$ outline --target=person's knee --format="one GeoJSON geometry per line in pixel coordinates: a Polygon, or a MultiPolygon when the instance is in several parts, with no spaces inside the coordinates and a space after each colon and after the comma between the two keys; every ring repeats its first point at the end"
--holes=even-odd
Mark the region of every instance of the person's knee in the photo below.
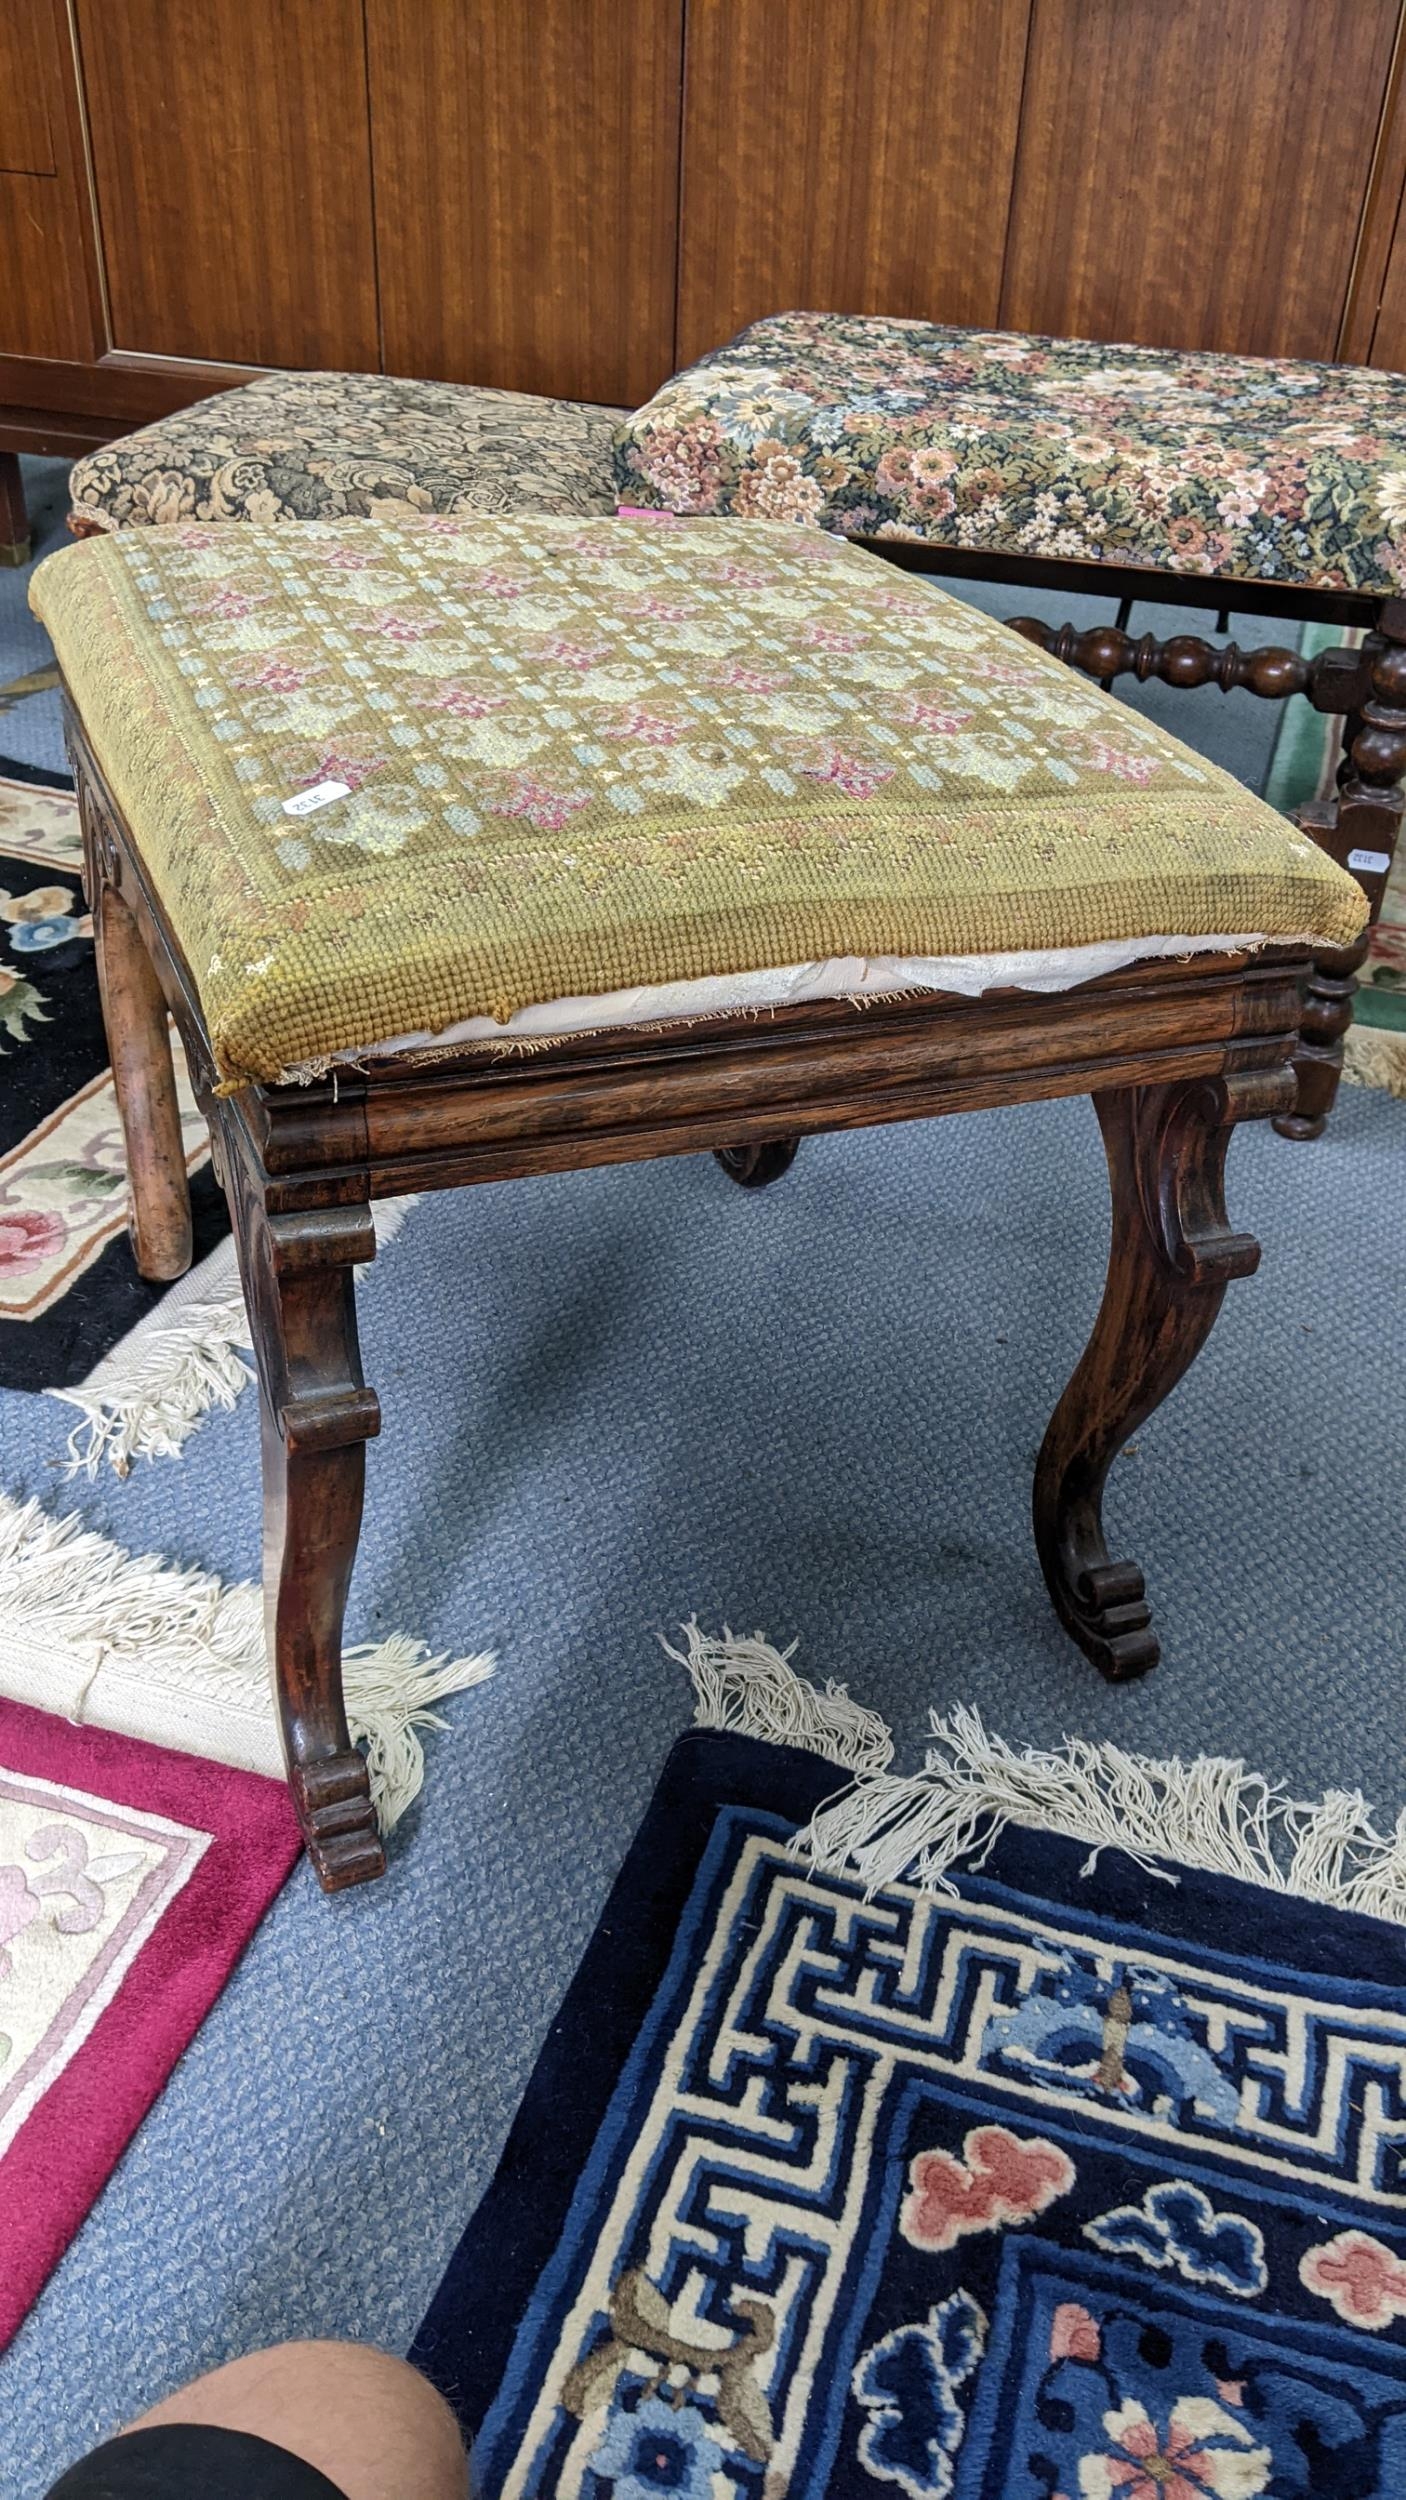
{"type": "Polygon", "coordinates": [[[245,2431],[282,2445],[316,2467],[353,2500],[461,2500],[467,2488],[465,2450],[455,2418],[434,2387],[406,2362],[373,2346],[327,2340],[311,2340],[276,2346],[229,2363],[167,2399],[131,2428],[195,2421],[245,2431]]]}

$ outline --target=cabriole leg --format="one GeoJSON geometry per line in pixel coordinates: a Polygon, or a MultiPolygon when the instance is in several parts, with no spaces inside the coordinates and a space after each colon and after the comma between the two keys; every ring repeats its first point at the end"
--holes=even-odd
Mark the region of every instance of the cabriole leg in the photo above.
{"type": "Polygon", "coordinates": [[[243,1274],[253,1325],[261,1396],[264,1503],[264,1588],[267,1638],[289,1781],[310,1857],[323,1890],[334,1891],[379,1876],[386,1864],[371,1802],[366,1761],[350,1740],[342,1687],[342,1625],[362,1514],[366,1440],[379,1430],[379,1404],[362,1377],[354,1302],[354,1264],[374,1255],[375,1236],[367,1206],[269,1216],[255,1194],[237,1181],[232,1193],[243,1274]]]}
{"type": "Polygon", "coordinates": [[[1252,1237],[1229,1230],[1224,1205],[1224,1164],[1230,1129],[1238,1119],[1274,1114],[1295,1098],[1294,1070],[1284,1066],[1204,1080],[1103,1093],[1094,1097],[1107,1154],[1113,1202],[1113,1232],[1104,1295],[1089,1343],[1054,1413],[1037,1463],[1032,1500],[1036,1546],[1051,1596],[1064,1626],[1105,1677],[1116,1682],[1144,1674],[1160,1656],[1138,1565],[1111,1559],[1103,1532],[1102,1499],[1109,1467],[1125,1443],[1166,1397],[1205,1343],[1231,1279],[1254,1272],[1261,1253],[1252,1237]]]}

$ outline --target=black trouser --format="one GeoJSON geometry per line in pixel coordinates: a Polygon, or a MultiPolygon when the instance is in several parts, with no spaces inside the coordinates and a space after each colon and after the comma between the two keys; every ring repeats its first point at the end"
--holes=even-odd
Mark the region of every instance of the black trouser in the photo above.
{"type": "Polygon", "coordinates": [[[345,2495],[320,2471],[282,2447],[246,2433],[213,2426],[173,2424],[138,2430],[111,2440],[68,2469],[51,2488],[45,2500],[345,2500],[345,2495]]]}

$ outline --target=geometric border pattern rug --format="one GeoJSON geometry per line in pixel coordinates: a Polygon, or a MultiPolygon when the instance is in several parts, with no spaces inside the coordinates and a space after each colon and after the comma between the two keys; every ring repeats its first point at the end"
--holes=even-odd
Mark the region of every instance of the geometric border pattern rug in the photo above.
{"type": "MultiPolygon", "coordinates": [[[[91,928],[81,889],[81,841],[73,793],[12,774],[0,779],[0,1386],[36,1391],[73,1385],[162,1299],[164,1288],[138,1278],[126,1238],[125,1158],[101,1015],[91,928]]],[[[196,1259],[207,1255],[229,1231],[225,1203],[209,1165],[209,1140],[176,1049],[183,1129],[193,1190],[196,1259]]]]}
{"type": "Polygon", "coordinates": [[[11,2339],[291,1870],[301,1843],[283,1783],[179,1755],[0,1700],[0,2348],[11,2339]]]}
{"type": "Polygon", "coordinates": [[[1006,1823],[974,1864],[927,1884],[865,1880],[794,1845],[846,1777],[812,1753],[716,1731],[681,1739],[551,2032],[495,2177],[450,2266],[412,2352],[476,2435],[475,2486],[487,2499],[839,2500],[1207,2500],[1397,2500],[1406,2489],[1406,1937],[1399,1926],[1213,1873],[1006,1823]]]}

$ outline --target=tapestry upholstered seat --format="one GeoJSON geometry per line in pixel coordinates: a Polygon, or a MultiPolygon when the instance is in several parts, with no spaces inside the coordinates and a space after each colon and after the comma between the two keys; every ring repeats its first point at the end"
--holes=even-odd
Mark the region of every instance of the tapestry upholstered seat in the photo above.
{"type": "Polygon", "coordinates": [[[1159,1655],[1138,1567],[1109,1556],[1099,1506],[1110,1461],[1195,1357],[1231,1279],[1254,1269],[1258,1245],[1227,1224],[1221,1176],[1232,1125],[1292,1107],[1310,950],[1355,939],[1367,905],[1352,877],[1235,783],[1041,651],[836,536],[765,523],[496,518],[479,514],[233,529],[193,523],[106,535],[42,565],[32,594],[63,665],[111,1058],[128,1154],[134,1252],[143,1275],[170,1278],[190,1262],[192,1226],[167,1014],[176,1016],[232,1212],[261,1388],[266,1616],[290,1782],[318,1875],[330,1889],[375,1877],[385,1862],[341,1694],[341,1632],[379,1403],[361,1368],[352,1269],[374,1253],[377,1197],[712,1150],[744,1186],[780,1178],[804,1135],[1090,1091],[1105,1138],[1114,1200],[1108,1287],[1088,1348],[1054,1412],[1034,1475],[1035,1548],[1060,1621],[1106,1676],[1142,1674],[1159,1655]],[[553,1002],[571,1014],[524,1050],[507,1020],[553,1002]],[[647,1017],[622,1028],[621,989],[647,1017]]]}
{"type": "Polygon", "coordinates": [[[1320,851],[1221,772],[1000,625],[837,539],[783,525],[473,518],[229,530],[194,524],[114,535],[49,560],[33,597],[190,969],[221,1082],[268,1081],[344,1052],[550,1001],[849,956],[934,959],[1233,934],[1346,943],[1362,923],[1359,892],[1320,851]]]}
{"type": "Polygon", "coordinates": [[[609,453],[618,410],[507,391],[340,372],[273,372],[155,422],[78,461],[70,477],[71,526],[76,534],[184,519],[263,521],[328,519],[350,514],[519,510],[584,515],[613,511],[609,453]]]}
{"type": "Polygon", "coordinates": [[[906,320],[794,312],[763,319],[668,382],[620,428],[615,480],[622,505],[811,522],[857,537],[900,537],[974,551],[1386,595],[1406,585],[1406,377],[1374,370],[977,331],[906,320]]]}

